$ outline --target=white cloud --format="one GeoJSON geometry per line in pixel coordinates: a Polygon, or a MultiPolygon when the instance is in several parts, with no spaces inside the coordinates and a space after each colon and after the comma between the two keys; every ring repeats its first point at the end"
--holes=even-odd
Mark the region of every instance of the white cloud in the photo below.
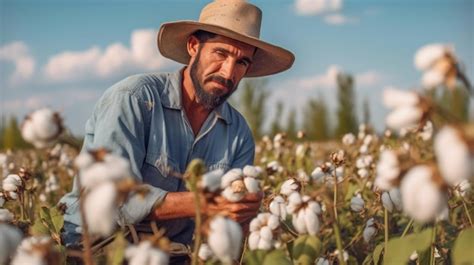
{"type": "Polygon", "coordinates": [[[35,69],[35,61],[29,52],[28,46],[23,42],[17,41],[5,45],[0,48],[0,61],[6,61],[14,64],[15,68],[9,79],[10,84],[13,85],[29,80],[33,76],[35,69]]]}
{"type": "Polygon", "coordinates": [[[80,89],[64,89],[66,90],[50,91],[36,94],[20,98],[16,98],[0,102],[3,106],[3,110],[15,113],[25,111],[32,111],[46,106],[55,108],[55,109],[60,111],[74,105],[89,101],[94,102],[99,98],[102,92],[100,91],[80,89]]]}
{"type": "Polygon", "coordinates": [[[354,23],[358,21],[356,18],[351,18],[338,13],[337,14],[333,14],[327,15],[324,17],[324,22],[331,25],[341,25],[345,24],[354,23]]]}
{"type": "Polygon", "coordinates": [[[295,6],[296,12],[300,15],[316,15],[327,12],[332,12],[340,10],[342,6],[342,0],[296,0],[295,2],[295,6]]]}
{"type": "Polygon", "coordinates": [[[383,75],[375,71],[371,70],[369,71],[368,71],[361,73],[355,75],[356,83],[356,85],[361,86],[374,86],[378,84],[380,84],[383,79],[383,75]]]}
{"type": "Polygon", "coordinates": [[[44,67],[43,72],[47,80],[55,82],[65,82],[96,78],[107,78],[134,71],[155,71],[171,64],[171,61],[163,57],[159,52],[156,45],[156,36],[157,32],[153,30],[142,29],[133,31],[131,36],[130,47],[127,47],[120,43],[114,43],[108,46],[103,50],[96,46],[84,51],[68,51],[52,56],[44,67]]]}
{"type": "Polygon", "coordinates": [[[319,87],[334,87],[336,86],[337,76],[341,71],[340,67],[336,65],[330,65],[324,74],[307,77],[305,77],[298,80],[296,80],[296,84],[303,89],[313,89],[319,87]]]}

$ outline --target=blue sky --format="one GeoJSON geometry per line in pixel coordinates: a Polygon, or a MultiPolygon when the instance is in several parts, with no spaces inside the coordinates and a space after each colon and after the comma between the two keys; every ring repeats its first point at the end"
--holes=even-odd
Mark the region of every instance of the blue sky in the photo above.
{"type": "MultiPolygon", "coordinates": [[[[43,106],[48,106],[63,112],[66,124],[75,134],[82,134],[85,121],[91,113],[95,103],[106,88],[130,74],[157,71],[173,71],[181,66],[160,56],[154,45],[155,32],[163,22],[179,20],[196,20],[200,10],[208,1],[173,0],[159,1],[138,0],[64,1],[0,0],[0,110],[2,115],[14,114],[21,118],[28,112],[43,106]]],[[[335,0],[256,0],[251,2],[263,9],[262,39],[294,51],[296,58],[293,68],[285,72],[268,78],[268,88],[272,91],[268,111],[270,120],[274,111],[272,105],[277,101],[284,101],[287,110],[293,108],[300,110],[308,98],[323,96],[333,109],[335,104],[334,72],[343,71],[355,75],[358,106],[366,97],[371,105],[373,123],[380,129],[384,128],[384,117],[387,112],[381,101],[381,93],[386,86],[393,86],[403,89],[420,87],[421,73],[414,67],[413,58],[418,48],[431,43],[445,43],[453,45],[457,55],[465,65],[470,80],[474,75],[474,1],[450,0],[415,1],[401,0],[355,0],[351,1],[335,0]],[[298,9],[297,1],[304,8],[298,9]],[[317,2],[324,3],[317,9],[317,2]]]]}

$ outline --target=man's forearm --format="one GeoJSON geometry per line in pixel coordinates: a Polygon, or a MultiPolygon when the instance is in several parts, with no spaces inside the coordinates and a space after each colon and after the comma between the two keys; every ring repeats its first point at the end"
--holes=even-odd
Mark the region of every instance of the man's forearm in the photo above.
{"type": "Polygon", "coordinates": [[[150,217],[155,220],[165,220],[181,218],[190,217],[194,217],[195,213],[195,206],[193,194],[190,192],[169,192],[166,196],[161,204],[159,205],[151,212],[150,217]]]}

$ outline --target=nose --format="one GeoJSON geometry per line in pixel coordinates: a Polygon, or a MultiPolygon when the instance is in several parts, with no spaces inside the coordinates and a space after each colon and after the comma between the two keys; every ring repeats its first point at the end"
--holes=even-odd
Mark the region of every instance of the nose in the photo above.
{"type": "Polygon", "coordinates": [[[228,58],[222,63],[220,71],[223,78],[232,80],[233,81],[236,63],[235,60],[231,59],[232,58],[228,58]]]}

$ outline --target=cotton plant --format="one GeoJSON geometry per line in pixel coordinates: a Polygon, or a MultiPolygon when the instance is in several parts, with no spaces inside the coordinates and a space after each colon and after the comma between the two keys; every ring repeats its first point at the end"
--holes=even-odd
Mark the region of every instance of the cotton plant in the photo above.
{"type": "Polygon", "coordinates": [[[371,219],[367,220],[365,227],[363,231],[363,238],[366,243],[369,243],[375,236],[377,232],[377,229],[374,218],[369,218],[371,219]]]}
{"type": "Polygon", "coordinates": [[[299,234],[305,234],[316,235],[319,231],[321,227],[320,217],[321,213],[321,207],[318,202],[311,199],[312,198],[304,194],[303,196],[297,192],[293,192],[288,198],[288,204],[287,202],[286,212],[292,216],[292,223],[294,227],[299,234]]]}
{"type": "Polygon", "coordinates": [[[391,213],[395,210],[400,212],[403,208],[401,197],[400,189],[398,188],[394,188],[388,191],[384,191],[381,196],[381,200],[384,208],[388,210],[387,211],[391,213]]]}
{"type": "Polygon", "coordinates": [[[337,181],[337,182],[341,182],[343,180],[344,172],[344,167],[342,166],[335,166],[333,163],[329,162],[325,162],[325,163],[321,165],[316,167],[312,172],[311,175],[312,179],[318,183],[325,183],[328,185],[333,185],[335,181],[334,180],[336,177],[337,181]]]}
{"type": "Polygon", "coordinates": [[[383,93],[383,101],[385,106],[392,110],[386,118],[386,123],[388,127],[395,130],[414,129],[421,125],[423,125],[426,120],[431,109],[431,106],[426,99],[415,92],[396,89],[392,87],[387,87],[383,93]]]}
{"type": "Polygon", "coordinates": [[[350,203],[350,207],[353,212],[359,213],[363,211],[365,207],[365,203],[360,193],[352,197],[350,203]]]}
{"type": "Polygon", "coordinates": [[[381,152],[376,168],[375,186],[382,190],[389,190],[395,188],[400,176],[402,171],[400,163],[399,158],[396,152],[392,150],[385,150],[381,152]]]}
{"type": "Polygon", "coordinates": [[[437,161],[441,175],[448,185],[454,186],[458,185],[465,180],[472,180],[474,177],[474,156],[470,149],[468,142],[469,140],[468,136],[464,134],[463,130],[452,126],[444,126],[435,137],[434,146],[434,150],[436,155],[437,161]]]}
{"type": "Polygon", "coordinates": [[[94,151],[84,152],[77,157],[74,163],[79,170],[80,187],[86,191],[81,199],[84,208],[83,213],[89,229],[88,233],[95,235],[108,236],[113,232],[120,218],[118,210],[130,192],[134,191],[136,185],[132,177],[130,166],[128,160],[116,155],[109,153],[102,149],[94,151]]]}
{"type": "Polygon", "coordinates": [[[3,193],[6,199],[17,200],[19,196],[19,192],[20,194],[24,188],[25,183],[24,182],[18,174],[10,174],[3,179],[2,184],[3,193]]]}
{"type": "Polygon", "coordinates": [[[274,197],[269,204],[269,210],[273,215],[278,217],[284,221],[287,215],[286,207],[286,203],[287,203],[284,197],[280,195],[278,195],[274,197]]]}
{"type": "Polygon", "coordinates": [[[24,140],[32,144],[37,148],[41,148],[48,147],[54,144],[58,137],[64,130],[62,122],[62,119],[59,114],[48,108],[41,108],[27,115],[27,116],[21,125],[21,134],[24,140]]]}
{"type": "Polygon", "coordinates": [[[236,168],[230,170],[223,175],[221,181],[221,187],[222,191],[221,195],[228,200],[232,202],[236,202],[241,200],[245,195],[247,193],[256,193],[260,191],[260,186],[259,181],[255,178],[260,174],[248,168],[245,170],[248,175],[244,174],[244,170],[236,168]]]}
{"type": "Polygon", "coordinates": [[[423,72],[421,84],[427,89],[431,89],[443,85],[453,90],[456,85],[459,79],[467,87],[471,86],[468,82],[464,72],[461,68],[453,46],[448,44],[436,43],[428,44],[420,48],[416,53],[414,59],[414,63],[417,69],[423,72]]]}
{"type": "Polygon", "coordinates": [[[226,264],[231,264],[238,259],[242,245],[242,241],[243,237],[242,230],[238,223],[226,217],[220,216],[219,215],[214,217],[210,220],[209,227],[209,231],[207,239],[207,243],[210,248],[217,259],[226,264]]]}
{"type": "Polygon", "coordinates": [[[261,213],[250,222],[250,234],[248,240],[250,250],[254,250],[258,249],[265,250],[269,250],[278,245],[277,238],[278,229],[280,224],[278,216],[273,215],[270,213],[261,213]]]}
{"type": "Polygon", "coordinates": [[[406,174],[400,184],[400,190],[402,197],[403,210],[408,215],[418,222],[424,223],[436,220],[439,217],[445,215],[448,209],[447,200],[447,195],[436,179],[436,176],[433,168],[427,165],[419,165],[410,169],[406,174]]]}

